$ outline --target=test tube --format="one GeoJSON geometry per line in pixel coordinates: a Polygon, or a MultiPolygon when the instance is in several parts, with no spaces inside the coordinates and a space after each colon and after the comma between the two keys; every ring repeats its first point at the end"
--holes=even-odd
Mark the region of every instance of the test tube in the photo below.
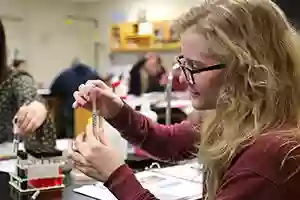
{"type": "Polygon", "coordinates": [[[20,129],[17,124],[17,118],[16,116],[13,120],[13,152],[17,153],[15,152],[17,152],[19,148],[20,138],[20,133],[21,133],[20,129]]]}
{"type": "MultiPolygon", "coordinates": [[[[91,97],[90,95],[92,102],[92,123],[93,133],[96,138],[97,138],[97,130],[98,120],[98,116],[96,104],[96,95],[93,93],[91,93],[91,97]]],[[[91,91],[95,86],[96,85],[90,84],[88,88],[89,91],[91,91]]]]}
{"type": "Polygon", "coordinates": [[[96,104],[96,96],[92,96],[92,121],[93,133],[96,137],[97,133],[97,126],[98,122],[97,117],[98,119],[96,104]]]}

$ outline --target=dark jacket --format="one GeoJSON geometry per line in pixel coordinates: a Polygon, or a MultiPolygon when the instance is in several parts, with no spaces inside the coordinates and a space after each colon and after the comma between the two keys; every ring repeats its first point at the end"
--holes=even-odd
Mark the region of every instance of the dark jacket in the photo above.
{"type": "Polygon", "coordinates": [[[51,95],[60,99],[60,104],[57,110],[57,123],[60,122],[60,125],[56,124],[59,128],[58,133],[59,137],[73,137],[73,110],[72,105],[74,101],[73,94],[76,90],[77,91],[80,84],[84,84],[86,81],[91,80],[100,79],[100,78],[97,72],[88,66],[82,63],[78,63],[65,70],[56,77],[51,86],[51,95]]]}

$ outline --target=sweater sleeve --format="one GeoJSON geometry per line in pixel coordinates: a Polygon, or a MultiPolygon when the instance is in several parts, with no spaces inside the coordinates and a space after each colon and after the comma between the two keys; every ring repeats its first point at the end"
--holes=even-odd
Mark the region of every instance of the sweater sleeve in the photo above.
{"type": "Polygon", "coordinates": [[[264,200],[268,199],[279,200],[280,198],[280,191],[277,185],[276,185],[270,180],[265,177],[261,176],[256,173],[249,170],[242,170],[244,171],[237,172],[232,176],[227,178],[221,186],[219,190],[216,199],[217,200],[264,200]]]}
{"type": "Polygon", "coordinates": [[[134,174],[130,168],[126,165],[123,165],[117,169],[109,178],[104,184],[114,195],[117,199],[124,200],[157,200],[157,198],[147,190],[142,187],[142,186],[136,178],[134,174]]]}
{"type": "Polygon", "coordinates": [[[119,113],[115,118],[106,120],[121,133],[123,137],[136,146],[146,151],[153,156],[164,160],[173,161],[181,160],[186,159],[193,157],[197,151],[196,145],[199,139],[200,135],[194,126],[188,122],[185,122],[178,124],[168,126],[159,124],[153,121],[147,117],[134,110],[126,104],[125,104],[119,113]]]}

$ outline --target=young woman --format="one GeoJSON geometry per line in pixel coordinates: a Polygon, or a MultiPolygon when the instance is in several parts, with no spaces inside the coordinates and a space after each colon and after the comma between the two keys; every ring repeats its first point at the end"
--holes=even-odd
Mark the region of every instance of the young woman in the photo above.
{"type": "Polygon", "coordinates": [[[0,120],[0,144],[6,142],[12,142],[13,136],[13,119],[17,117],[17,123],[25,139],[25,147],[30,149],[30,144],[45,146],[46,145],[55,146],[56,134],[53,127],[44,102],[43,99],[38,96],[34,80],[27,72],[8,66],[6,61],[6,41],[4,28],[0,20],[0,120]]]}
{"type": "MultiPolygon", "coordinates": [[[[269,199],[280,200],[299,200],[300,192],[298,186],[300,182],[300,132],[299,128],[300,88],[300,78],[299,39],[297,34],[288,22],[282,11],[271,0],[208,0],[192,8],[176,21],[176,28],[181,34],[181,47],[182,55],[177,59],[183,71],[181,78],[188,82],[193,108],[200,110],[213,110],[202,117],[201,130],[197,138],[186,124],[169,126],[158,125],[134,111],[112,94],[102,82],[93,82],[97,87],[89,90],[89,86],[83,84],[74,95],[76,100],[74,106],[82,106],[90,110],[90,95],[96,96],[99,112],[131,142],[139,145],[151,153],[167,159],[188,157],[197,141],[199,160],[205,165],[206,177],[206,200],[265,200],[269,199]]],[[[77,168],[90,176],[105,182],[105,186],[120,200],[145,200],[156,199],[151,193],[143,188],[130,170],[106,142],[103,133],[99,132],[99,141],[93,135],[89,129],[84,141],[82,135],[75,141],[76,151],[73,156],[77,168]]]]}

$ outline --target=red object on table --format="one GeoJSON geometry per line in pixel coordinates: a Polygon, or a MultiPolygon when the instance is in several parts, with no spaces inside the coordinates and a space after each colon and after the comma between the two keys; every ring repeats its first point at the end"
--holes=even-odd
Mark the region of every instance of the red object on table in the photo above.
{"type": "MultiPolygon", "coordinates": [[[[28,182],[32,187],[37,188],[52,187],[61,185],[63,182],[63,178],[61,177],[57,178],[46,178],[30,180],[28,182]]],[[[63,170],[59,169],[59,174],[62,175],[62,171],[63,170]]]]}
{"type": "Polygon", "coordinates": [[[112,88],[114,88],[120,85],[121,81],[119,80],[111,83],[112,88]]]}

